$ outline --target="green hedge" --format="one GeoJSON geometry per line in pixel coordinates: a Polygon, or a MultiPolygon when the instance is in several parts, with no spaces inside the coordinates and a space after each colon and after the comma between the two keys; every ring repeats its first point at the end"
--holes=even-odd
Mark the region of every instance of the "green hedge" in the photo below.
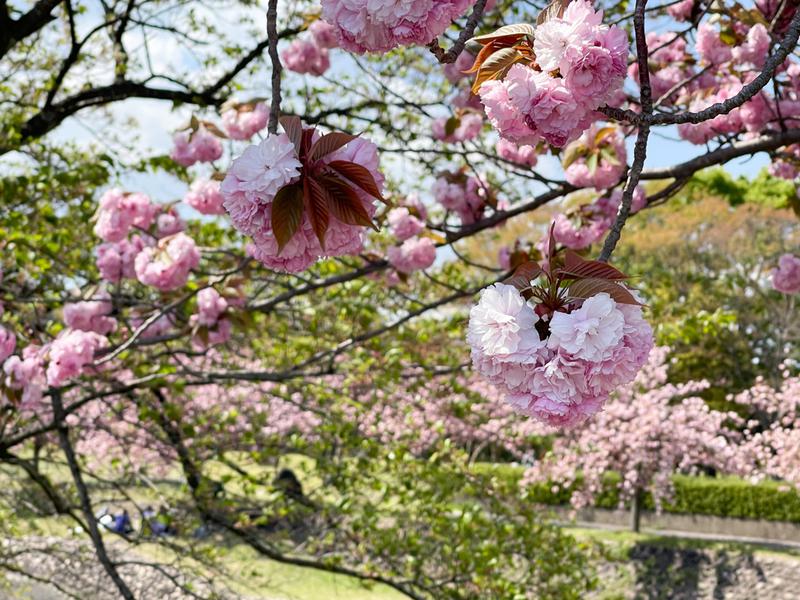
{"type": "MultiPolygon", "coordinates": [[[[716,477],[673,475],[675,491],[673,502],[663,505],[664,512],[691,514],[702,514],[716,516],[777,521],[800,522],[800,495],[789,485],[781,482],[769,481],[753,484],[735,477],[716,477]]],[[[567,505],[573,489],[559,488],[555,493],[553,484],[542,483],[529,486],[525,491],[533,502],[548,505],[567,505]]],[[[620,477],[615,473],[607,473],[604,479],[603,489],[596,499],[595,505],[600,508],[614,509],[619,507],[619,496],[617,487],[620,477]]],[[[516,465],[481,465],[480,471],[490,472],[516,483],[524,470],[516,465]]],[[[642,499],[645,510],[654,510],[653,498],[648,494],[642,499]]]]}

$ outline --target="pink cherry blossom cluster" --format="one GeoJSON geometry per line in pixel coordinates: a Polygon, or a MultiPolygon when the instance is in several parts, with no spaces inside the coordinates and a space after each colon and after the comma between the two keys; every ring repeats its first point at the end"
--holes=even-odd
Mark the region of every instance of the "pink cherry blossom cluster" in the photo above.
{"type": "MultiPolygon", "coordinates": [[[[583,205],[568,215],[560,213],[555,216],[553,234],[555,241],[571,249],[577,250],[585,248],[600,240],[607,231],[611,228],[622,199],[622,190],[618,189],[590,204],[583,205]]],[[[642,209],[647,204],[647,198],[643,188],[636,186],[631,205],[631,215],[642,209]]]]}
{"type": "Polygon", "coordinates": [[[549,482],[558,487],[569,487],[578,484],[570,500],[575,508],[590,506],[603,488],[604,475],[610,471],[618,472],[622,478],[618,484],[620,503],[625,503],[641,491],[651,491],[658,510],[672,495],[672,476],[674,472],[696,473],[699,466],[713,467],[729,473],[737,461],[736,437],[725,429],[726,422],[738,420],[737,414],[711,410],[697,394],[708,386],[708,382],[693,382],[677,385],[666,383],[668,348],[659,348],[652,352],[649,362],[637,377],[635,382],[616,391],[601,413],[584,427],[556,436],[551,453],[526,471],[521,484],[549,482]]]}
{"type": "Polygon", "coordinates": [[[209,287],[199,291],[197,295],[197,313],[191,317],[190,323],[204,332],[202,336],[196,334],[195,342],[198,346],[205,347],[225,343],[230,338],[232,326],[230,320],[224,316],[229,306],[228,301],[215,288],[209,287]]]}
{"type": "Polygon", "coordinates": [[[16,337],[14,333],[0,324],[0,363],[2,363],[10,356],[14,353],[16,346],[16,337]]]}
{"type": "Polygon", "coordinates": [[[491,192],[488,182],[481,178],[473,176],[468,176],[462,172],[445,172],[440,175],[435,182],[432,190],[434,197],[446,210],[454,212],[459,218],[463,225],[469,225],[481,219],[488,204],[489,196],[491,192]]]}
{"type": "MultiPolygon", "coordinates": [[[[115,188],[104,193],[99,203],[95,233],[106,242],[97,247],[97,267],[104,279],[116,283],[123,279],[136,277],[140,282],[164,291],[172,290],[185,285],[190,271],[199,264],[200,255],[193,239],[183,233],[185,225],[173,208],[161,206],[151,202],[146,195],[138,193],[125,193],[115,188]],[[135,228],[143,234],[130,235],[135,228]]],[[[71,319],[87,307],[81,307],[65,311],[65,318],[71,319]]],[[[105,304],[101,302],[96,304],[97,311],[105,304]]]]}
{"type": "Polygon", "coordinates": [[[432,136],[434,139],[450,143],[464,142],[475,138],[480,134],[483,124],[483,115],[477,112],[470,110],[460,111],[458,115],[453,117],[442,117],[435,120],[432,125],[432,136]]]}
{"type": "Polygon", "coordinates": [[[134,265],[137,278],[142,283],[163,291],[170,291],[184,286],[187,282],[190,271],[199,265],[200,254],[193,239],[184,233],[179,233],[162,239],[154,246],[146,246],[136,257],[134,265]]]}
{"type": "Polygon", "coordinates": [[[102,278],[113,283],[117,283],[123,279],[131,279],[136,277],[134,264],[136,257],[144,248],[146,244],[142,237],[138,235],[133,235],[128,239],[124,239],[116,243],[105,243],[98,246],[96,264],[102,278]]]}
{"type": "Polygon", "coordinates": [[[160,209],[156,204],[152,203],[149,197],[140,193],[125,193],[116,187],[105,192],[100,198],[97,219],[94,229],[95,234],[107,242],[119,242],[126,238],[132,227],[143,229],[148,229],[153,223],[160,209]]]}
{"type": "Polygon", "coordinates": [[[390,233],[402,242],[422,232],[425,228],[425,224],[423,220],[411,213],[408,207],[400,206],[390,210],[387,216],[387,222],[390,233]]]}
{"type": "Polygon", "coordinates": [[[186,167],[191,166],[198,162],[212,162],[222,157],[223,149],[220,139],[201,124],[196,130],[187,130],[176,133],[173,138],[173,148],[170,157],[179,164],[186,167]]]}
{"type": "Polygon", "coordinates": [[[503,137],[518,143],[534,145],[542,139],[553,146],[560,147],[575,139],[597,119],[596,109],[608,102],[621,88],[627,68],[628,42],[626,32],[619,27],[602,25],[602,11],[596,12],[588,0],[575,0],[569,4],[561,18],[551,18],[535,28],[533,44],[536,65],[514,64],[502,80],[485,81],[478,90],[490,121],[503,137]]]}
{"type": "Polygon", "coordinates": [[[98,293],[96,297],[90,300],[66,304],[63,309],[63,319],[67,326],[73,329],[97,333],[101,335],[107,335],[116,330],[117,320],[110,316],[113,311],[113,306],[108,293],[98,293]]]}
{"type": "Polygon", "coordinates": [[[325,20],[335,27],[341,47],[353,52],[385,52],[402,45],[423,45],[429,43],[446,30],[453,20],[463,15],[474,0],[422,0],[398,2],[393,0],[322,0],[322,15],[325,20]]]}
{"type": "Polygon", "coordinates": [[[647,358],[653,344],[652,330],[643,318],[640,306],[617,303],[604,291],[583,301],[567,305],[569,312],[555,312],[548,315],[532,302],[526,302],[516,287],[498,282],[482,292],[478,304],[471,309],[467,337],[475,370],[506,395],[506,400],[519,411],[554,426],[574,426],[598,412],[613,390],[632,381],[647,358]]]}
{"type": "Polygon", "coordinates": [[[531,167],[537,165],[537,153],[535,147],[528,145],[518,145],[502,137],[497,143],[495,149],[498,156],[503,159],[521,165],[531,167]]]}
{"type": "Polygon", "coordinates": [[[270,114],[269,109],[263,102],[257,102],[254,104],[246,104],[238,105],[227,109],[221,114],[223,128],[228,137],[233,140],[247,140],[267,126],[270,114]]]}
{"type": "Polygon", "coordinates": [[[184,197],[184,202],[202,214],[209,215],[218,215],[226,213],[223,206],[224,198],[220,189],[220,182],[215,180],[197,179],[191,184],[190,188],[184,197]]]}
{"type": "MultiPolygon", "coordinates": [[[[253,239],[248,246],[248,253],[271,269],[287,272],[301,272],[320,258],[356,254],[363,248],[364,228],[342,222],[331,214],[325,237],[325,248],[321,246],[305,211],[298,229],[280,252],[272,227],[272,205],[276,195],[282,188],[299,180],[302,166],[294,145],[285,133],[268,136],[257,145],[251,145],[233,162],[221,186],[221,191],[225,199],[223,204],[237,230],[253,239]]],[[[383,176],[379,170],[379,159],[376,145],[361,136],[317,161],[317,169],[334,161],[349,161],[361,166],[371,174],[380,189],[383,184],[383,176]]],[[[371,218],[376,209],[373,199],[366,192],[358,191],[365,211],[371,218]]]]}
{"type": "Polygon", "coordinates": [[[610,127],[601,128],[593,125],[584,132],[579,139],[571,143],[563,155],[571,159],[565,170],[565,178],[570,184],[581,188],[594,187],[598,190],[611,188],[618,184],[626,168],[627,156],[624,137],[618,128],[610,127]]]}
{"type": "Polygon", "coordinates": [[[434,262],[436,258],[436,246],[431,238],[422,236],[415,236],[407,239],[398,246],[392,246],[387,251],[387,260],[396,270],[402,273],[407,274],[430,267],[434,262]]]}
{"type": "Polygon", "coordinates": [[[780,257],[778,265],[772,272],[772,284],[774,289],[785,294],[800,294],[800,258],[790,254],[785,254],[780,257]]]}
{"type": "Polygon", "coordinates": [[[323,75],[330,67],[329,49],[338,46],[335,28],[326,22],[317,20],[309,28],[310,36],[306,38],[295,38],[281,53],[281,59],[284,66],[289,70],[302,74],[309,74],[317,76],[323,75]]]}
{"type": "Polygon", "coordinates": [[[47,353],[49,360],[46,372],[47,383],[52,386],[58,386],[71,379],[84,373],[93,361],[95,352],[108,344],[105,337],[91,331],[73,330],[65,330],[52,341],[47,348],[47,353]]]}

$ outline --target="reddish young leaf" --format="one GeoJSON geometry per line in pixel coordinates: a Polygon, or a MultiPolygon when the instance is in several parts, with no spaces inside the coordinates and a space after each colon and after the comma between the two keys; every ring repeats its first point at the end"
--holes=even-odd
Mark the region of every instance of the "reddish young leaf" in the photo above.
{"type": "Polygon", "coordinates": [[[494,53],[483,63],[478,72],[472,87],[472,92],[477,94],[482,84],[487,81],[497,79],[502,79],[511,67],[516,63],[524,60],[524,56],[515,48],[503,48],[494,53]]]}
{"type": "Polygon", "coordinates": [[[303,130],[302,134],[301,149],[300,156],[303,157],[301,161],[305,158],[309,156],[310,150],[312,146],[313,137],[316,131],[316,128],[308,128],[303,130]]]}
{"type": "Polygon", "coordinates": [[[328,196],[322,186],[316,181],[308,177],[304,177],[304,196],[306,208],[308,212],[310,222],[323,250],[325,249],[325,237],[329,224],[329,218],[328,196]]]}
{"type": "Polygon", "coordinates": [[[475,59],[470,69],[464,72],[466,74],[476,73],[487,59],[495,52],[503,48],[514,46],[514,41],[507,42],[495,40],[482,46],[475,59]]]}
{"type": "Polygon", "coordinates": [[[281,188],[276,195],[272,204],[271,217],[271,224],[278,246],[278,255],[295,234],[300,226],[304,209],[303,190],[299,183],[281,188]]]}
{"type": "Polygon", "coordinates": [[[508,278],[503,282],[508,285],[512,285],[520,291],[522,291],[531,287],[531,281],[535,280],[543,271],[538,263],[532,261],[528,261],[518,266],[511,277],[508,278]]]}
{"type": "Polygon", "coordinates": [[[321,137],[314,143],[309,152],[309,160],[312,161],[318,160],[341,148],[357,137],[343,132],[331,132],[321,137]]]}
{"type": "Polygon", "coordinates": [[[554,18],[561,18],[570,2],[570,0],[552,0],[540,13],[537,18],[537,26],[542,24],[554,18]]]}
{"type": "Polygon", "coordinates": [[[511,42],[512,43],[520,39],[527,37],[532,39],[535,33],[535,29],[532,25],[525,23],[507,25],[502,27],[492,33],[473,37],[472,41],[486,44],[497,41],[511,42]]]}
{"type": "Polygon", "coordinates": [[[611,265],[598,261],[584,259],[572,250],[567,249],[565,253],[565,266],[558,270],[558,274],[563,278],[583,279],[592,278],[602,279],[614,281],[628,279],[626,275],[611,265]]]}
{"type": "Polygon", "coordinates": [[[584,299],[592,297],[603,292],[608,293],[615,302],[623,304],[642,305],[634,297],[630,291],[621,285],[605,279],[590,278],[575,281],[568,287],[568,294],[570,298],[577,299],[584,299]]]}
{"type": "Polygon", "coordinates": [[[370,171],[361,165],[347,161],[337,161],[330,162],[327,166],[334,170],[335,172],[356,184],[360,188],[372,196],[386,203],[376,182],[370,171]]]}
{"type": "Polygon", "coordinates": [[[285,116],[280,117],[279,121],[287,135],[294,145],[298,156],[300,156],[302,143],[303,133],[302,123],[300,118],[296,116],[285,116]]]}
{"type": "Polygon", "coordinates": [[[379,230],[372,220],[357,192],[344,181],[334,176],[327,176],[319,179],[328,196],[330,211],[338,220],[351,225],[370,227],[379,232],[379,230]]]}

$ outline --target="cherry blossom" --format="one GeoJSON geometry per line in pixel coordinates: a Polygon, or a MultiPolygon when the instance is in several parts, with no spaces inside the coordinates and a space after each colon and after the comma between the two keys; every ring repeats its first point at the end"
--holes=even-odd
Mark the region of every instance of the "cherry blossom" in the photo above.
{"type": "Polygon", "coordinates": [[[8,357],[12,355],[16,347],[16,337],[12,331],[0,325],[0,363],[3,363],[8,357]]]}
{"type": "Polygon", "coordinates": [[[401,273],[409,274],[418,270],[423,270],[431,266],[435,260],[436,256],[436,248],[434,242],[430,238],[424,237],[412,237],[407,239],[399,246],[390,247],[387,252],[387,258],[390,264],[401,273]]]}
{"type": "Polygon", "coordinates": [[[97,299],[66,304],[63,310],[64,321],[68,327],[78,330],[93,332],[103,335],[107,335],[115,330],[117,325],[117,320],[109,316],[113,310],[113,306],[108,294],[98,294],[97,299]]]}
{"type": "Polygon", "coordinates": [[[778,267],[772,271],[772,284],[775,290],[779,291],[786,294],[796,294],[800,293],[800,258],[790,254],[783,254],[779,260],[778,267]]]}
{"type": "Polygon", "coordinates": [[[188,192],[184,197],[184,201],[189,205],[202,214],[209,215],[217,215],[224,214],[225,210],[223,205],[224,199],[220,189],[220,181],[199,179],[192,183],[188,192]]]}
{"type": "Polygon", "coordinates": [[[137,256],[135,260],[135,270],[138,280],[143,284],[152,286],[163,291],[169,291],[185,285],[190,271],[198,265],[200,260],[200,254],[193,239],[183,233],[179,233],[173,236],[161,239],[156,246],[146,247],[137,256]]]}
{"type": "Polygon", "coordinates": [[[303,74],[309,74],[317,76],[323,75],[327,71],[330,66],[329,54],[327,49],[319,46],[313,39],[305,39],[297,38],[281,52],[281,59],[284,65],[288,70],[303,74]]]}
{"type": "Polygon", "coordinates": [[[196,131],[182,131],[175,134],[173,138],[174,147],[170,156],[177,163],[187,167],[199,162],[213,162],[222,156],[223,148],[219,139],[201,124],[196,131]]]}
{"type": "Polygon", "coordinates": [[[269,119],[269,109],[263,102],[259,102],[254,105],[244,105],[233,108],[229,108],[222,113],[222,122],[224,130],[230,139],[237,140],[248,140],[254,135],[266,127],[269,119]]]}
{"type": "Polygon", "coordinates": [[[387,215],[387,221],[390,233],[396,237],[399,241],[404,241],[420,233],[425,229],[425,223],[415,216],[411,214],[407,207],[398,207],[391,210],[387,215]]]}
{"type": "Polygon", "coordinates": [[[325,20],[335,27],[341,47],[353,52],[384,52],[401,45],[422,45],[426,44],[445,31],[454,19],[462,15],[475,0],[422,0],[398,2],[391,0],[322,0],[322,15],[325,20]]]}
{"type": "Polygon", "coordinates": [[[50,344],[48,349],[49,363],[46,371],[47,383],[52,386],[58,386],[83,373],[85,368],[93,361],[95,352],[107,344],[106,338],[96,333],[77,330],[65,330],[50,344]]]}

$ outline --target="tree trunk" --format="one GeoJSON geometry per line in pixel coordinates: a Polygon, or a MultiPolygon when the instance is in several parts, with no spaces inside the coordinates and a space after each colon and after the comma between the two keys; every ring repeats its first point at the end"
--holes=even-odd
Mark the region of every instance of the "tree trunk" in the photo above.
{"type": "Polygon", "coordinates": [[[631,531],[638,533],[640,530],[641,511],[642,497],[642,491],[638,489],[635,492],[631,501],[631,531]]]}

